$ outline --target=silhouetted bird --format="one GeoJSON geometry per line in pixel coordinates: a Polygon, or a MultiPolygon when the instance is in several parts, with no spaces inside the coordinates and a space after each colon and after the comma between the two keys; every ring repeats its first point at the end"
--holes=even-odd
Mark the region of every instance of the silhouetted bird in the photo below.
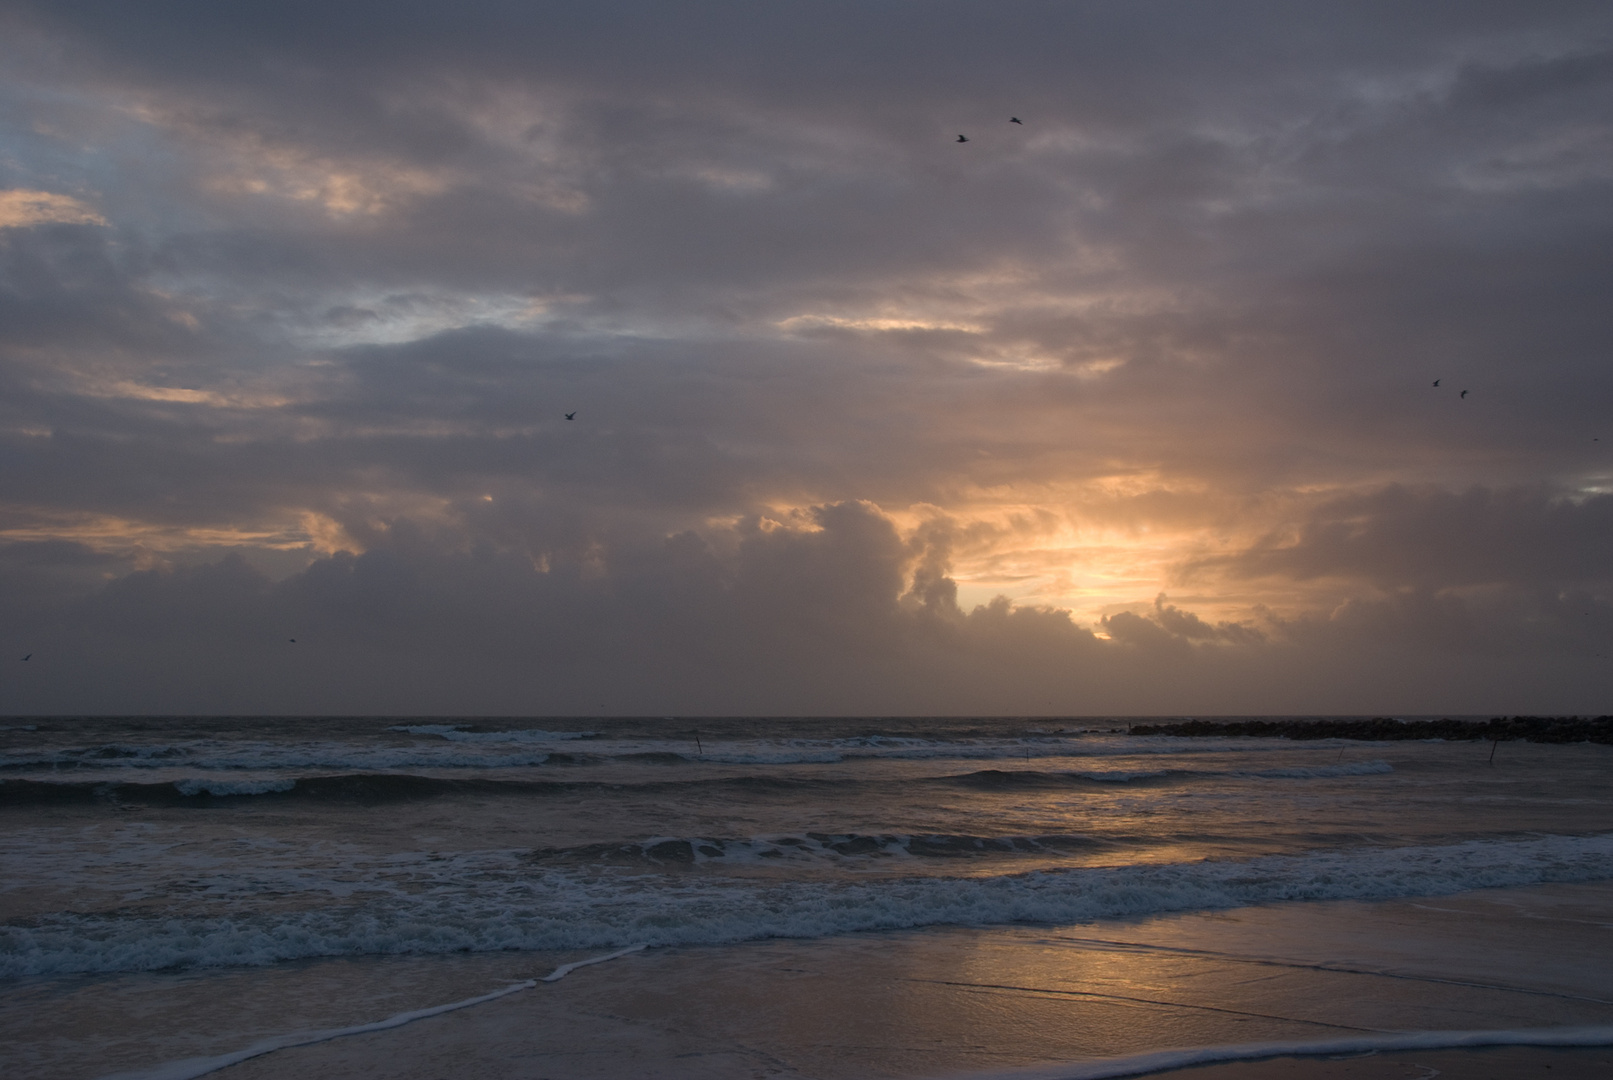
{"type": "Polygon", "coordinates": [[[1465,399],[1469,392],[1469,391],[1464,389],[1460,393],[1460,397],[1465,399]]]}
{"type": "Polygon", "coordinates": [[[30,653],[21,658],[22,661],[26,661],[30,660],[32,654],[30,653]]]}
{"type": "Polygon", "coordinates": [[[289,643],[296,643],[296,639],[292,638],[294,639],[289,639],[289,643]]]}
{"type": "Polygon", "coordinates": [[[1439,387],[1441,380],[1439,379],[1435,379],[1432,385],[1435,387],[1439,387]]]}
{"type": "Polygon", "coordinates": [[[961,134],[959,134],[956,141],[959,143],[965,143],[969,141],[967,137],[961,134]]]}
{"type": "Polygon", "coordinates": [[[1016,124],[1024,124],[1019,118],[1015,117],[1011,117],[1009,122],[1016,124]]]}
{"type": "Polygon", "coordinates": [[[565,414],[565,419],[569,421],[574,420],[576,413],[574,412],[570,412],[565,414]]]}

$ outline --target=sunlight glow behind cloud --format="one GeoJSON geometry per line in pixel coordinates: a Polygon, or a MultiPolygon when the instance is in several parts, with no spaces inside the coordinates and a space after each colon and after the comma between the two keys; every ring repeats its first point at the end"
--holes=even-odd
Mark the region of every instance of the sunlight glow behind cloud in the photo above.
{"type": "MultiPolygon", "coordinates": [[[[1285,708],[1608,708],[1605,657],[1613,653],[1612,319],[1604,311],[1613,239],[1613,69],[1608,12],[1590,3],[1531,13],[1489,3],[1408,24],[1376,9],[1162,6],[1030,4],[1011,10],[895,3],[868,10],[633,7],[610,19],[563,5],[378,8],[353,0],[319,12],[164,0],[139,18],[93,2],[9,3],[0,177],[0,598],[11,611],[0,638],[28,652],[45,633],[121,672],[126,630],[147,607],[180,639],[217,619],[305,619],[323,624],[355,667],[307,698],[354,709],[424,661],[445,624],[499,663],[443,677],[466,709],[564,710],[591,677],[622,688],[619,709],[1203,711],[1285,708]],[[565,655],[566,676],[534,683],[523,664],[565,655]]],[[[131,676],[105,693],[177,709],[168,683],[131,676]]],[[[71,687],[39,685],[26,707],[77,708],[71,687]]]]}

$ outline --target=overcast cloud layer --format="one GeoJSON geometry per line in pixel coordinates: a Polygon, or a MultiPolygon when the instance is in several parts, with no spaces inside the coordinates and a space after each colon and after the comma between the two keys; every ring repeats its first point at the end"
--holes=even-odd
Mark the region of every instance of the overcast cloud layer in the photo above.
{"type": "Polygon", "coordinates": [[[0,18],[0,712],[921,713],[1605,712],[1613,710],[1613,15],[1606,3],[901,3],[5,3],[0,18]]]}

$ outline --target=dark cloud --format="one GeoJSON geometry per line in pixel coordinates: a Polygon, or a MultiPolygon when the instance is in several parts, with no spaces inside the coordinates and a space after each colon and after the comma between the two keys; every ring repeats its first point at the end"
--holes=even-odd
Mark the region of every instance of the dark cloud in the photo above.
{"type": "MultiPolygon", "coordinates": [[[[540,568],[526,557],[485,547],[450,553],[406,525],[365,555],[338,554],[276,583],[236,557],[197,567],[135,572],[58,611],[31,641],[36,662],[8,687],[18,712],[38,709],[267,712],[680,713],[1026,713],[1380,711],[1396,700],[1409,709],[1511,710],[1530,700],[1560,711],[1586,708],[1583,693],[1549,683],[1548,675],[1597,669],[1598,658],[1564,647],[1590,640],[1583,630],[1544,629],[1504,605],[1419,593],[1380,603],[1353,603],[1331,616],[1272,624],[1274,637],[1234,624],[1214,627],[1160,598],[1146,616],[1122,612],[1103,621],[1109,642],[1075,626],[1063,612],[996,602],[964,613],[942,592],[920,597],[906,587],[926,550],[903,544],[891,522],[860,503],[818,507],[789,526],[745,522],[719,536],[684,534],[637,548],[558,551],[540,568]]],[[[1613,606],[1596,610],[1602,647],[1613,637],[1613,606]]]]}
{"type": "Polygon", "coordinates": [[[1315,509],[1292,535],[1269,536],[1246,551],[1217,561],[1239,576],[1271,575],[1301,580],[1333,576],[1365,581],[1378,588],[1436,590],[1466,587],[1501,586],[1537,589],[1613,588],[1613,495],[1570,498],[1537,489],[1496,491],[1477,487],[1461,493],[1394,486],[1375,492],[1330,501],[1315,509]]]}
{"type": "Polygon", "coordinates": [[[0,4],[0,535],[6,636],[53,635],[96,674],[70,685],[37,677],[30,708],[152,708],[517,710],[1232,711],[1450,708],[1606,706],[1603,614],[1610,586],[1613,231],[1613,20],[1604,4],[950,3],[681,4],[55,3],[0,4]],[[259,651],[293,623],[327,643],[300,684],[259,651]]]}

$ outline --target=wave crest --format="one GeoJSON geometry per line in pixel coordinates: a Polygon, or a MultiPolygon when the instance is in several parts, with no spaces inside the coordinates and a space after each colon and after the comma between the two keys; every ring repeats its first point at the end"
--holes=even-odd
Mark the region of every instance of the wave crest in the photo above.
{"type": "Polygon", "coordinates": [[[362,901],[288,913],[196,918],[61,914],[0,926],[0,977],[230,965],[259,965],[318,956],[542,949],[620,948],[629,945],[710,945],[772,937],[811,938],[858,931],[902,929],[947,924],[985,926],[1019,922],[1066,925],[1101,919],[1294,901],[1434,896],[1481,888],[1613,879],[1613,833],[1386,849],[1358,849],[1229,861],[1060,869],[982,877],[902,877],[869,881],[773,883],[711,876],[534,867],[515,852],[497,866],[450,860],[434,863],[436,878],[368,892],[362,901]]]}

